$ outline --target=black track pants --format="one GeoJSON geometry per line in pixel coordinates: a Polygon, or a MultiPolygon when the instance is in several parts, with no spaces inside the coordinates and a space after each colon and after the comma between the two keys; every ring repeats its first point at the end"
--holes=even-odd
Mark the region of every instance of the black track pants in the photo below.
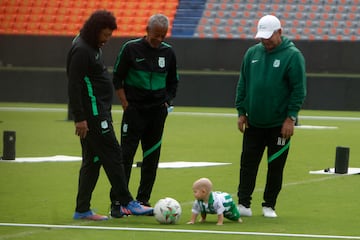
{"type": "Polygon", "coordinates": [[[89,131],[85,139],[81,139],[82,153],[82,163],[79,176],[77,200],[76,205],[76,212],[85,212],[90,210],[90,203],[91,197],[99,176],[100,167],[103,166],[111,185],[110,198],[112,202],[118,201],[123,205],[127,205],[127,203],[133,199],[128,189],[126,181],[120,145],[115,135],[113,127],[111,122],[107,120],[101,120],[96,118],[94,119],[88,120],[89,131]]]}
{"type": "Polygon", "coordinates": [[[147,109],[136,108],[129,105],[123,115],[121,130],[121,144],[123,151],[126,178],[129,183],[133,161],[140,141],[141,144],[143,155],[141,170],[141,177],[136,199],[140,201],[149,201],[153,186],[156,178],[156,174],[159,161],[164,126],[167,115],[167,109],[165,105],[160,106],[147,109]]]}
{"type": "Polygon", "coordinates": [[[283,176],[283,172],[289,149],[290,139],[283,139],[280,134],[281,127],[269,128],[256,128],[251,126],[245,130],[243,138],[243,148],[241,156],[240,169],[240,179],[238,189],[238,193],[239,203],[246,207],[250,207],[252,197],[251,197],[254,190],[259,166],[261,160],[266,146],[267,147],[268,167],[265,190],[263,195],[264,201],[261,206],[265,206],[275,208],[277,198],[282,186],[283,176]]]}

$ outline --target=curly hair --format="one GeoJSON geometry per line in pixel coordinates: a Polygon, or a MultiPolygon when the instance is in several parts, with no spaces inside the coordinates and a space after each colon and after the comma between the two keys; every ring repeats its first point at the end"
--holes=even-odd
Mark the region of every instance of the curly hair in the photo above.
{"type": "Polygon", "coordinates": [[[101,30],[108,28],[112,30],[118,29],[117,28],[116,19],[114,15],[110,12],[105,10],[98,10],[91,14],[91,15],[84,24],[80,31],[80,34],[83,39],[89,44],[95,48],[98,44],[98,40],[101,30]]]}

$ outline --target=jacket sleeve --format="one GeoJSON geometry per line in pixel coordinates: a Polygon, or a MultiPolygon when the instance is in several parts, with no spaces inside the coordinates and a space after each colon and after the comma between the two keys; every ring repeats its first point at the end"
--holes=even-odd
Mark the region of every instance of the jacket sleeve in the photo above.
{"type": "Polygon", "coordinates": [[[288,107],[288,116],[292,116],[297,117],[305,98],[306,94],[306,76],[305,61],[303,56],[300,51],[296,51],[291,60],[290,70],[289,72],[289,76],[291,91],[290,99],[288,107]]]}
{"type": "Polygon", "coordinates": [[[123,45],[118,55],[114,66],[113,73],[113,84],[115,89],[117,90],[124,87],[124,83],[127,76],[128,72],[130,68],[129,61],[129,56],[126,43],[125,45],[123,45]]]}
{"type": "Polygon", "coordinates": [[[70,51],[68,57],[67,69],[68,81],[68,85],[69,105],[70,109],[74,116],[74,121],[77,122],[85,120],[86,116],[84,108],[84,104],[82,98],[85,90],[84,83],[84,79],[86,75],[88,69],[89,61],[88,54],[85,49],[79,48],[75,48],[73,47],[70,51]]]}
{"type": "Polygon", "coordinates": [[[246,65],[249,53],[249,51],[247,51],[243,59],[241,66],[239,79],[237,84],[236,93],[235,106],[237,110],[238,114],[238,116],[245,115],[246,115],[245,101],[246,97],[246,77],[247,79],[246,70],[246,65]]]}
{"type": "Polygon", "coordinates": [[[174,51],[171,51],[172,54],[171,59],[170,65],[166,80],[166,87],[167,97],[166,101],[170,104],[171,104],[171,102],[176,96],[177,89],[178,85],[179,78],[177,70],[177,64],[176,57],[174,51]]]}

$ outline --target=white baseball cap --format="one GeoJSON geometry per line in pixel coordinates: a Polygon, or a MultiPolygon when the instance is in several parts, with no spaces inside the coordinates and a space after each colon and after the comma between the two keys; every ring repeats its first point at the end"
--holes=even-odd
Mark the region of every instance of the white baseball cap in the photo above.
{"type": "Polygon", "coordinates": [[[257,27],[257,33],[255,37],[257,39],[261,38],[265,39],[269,39],[273,34],[275,31],[281,29],[281,25],[280,20],[276,17],[272,15],[264,15],[259,21],[257,27]]]}

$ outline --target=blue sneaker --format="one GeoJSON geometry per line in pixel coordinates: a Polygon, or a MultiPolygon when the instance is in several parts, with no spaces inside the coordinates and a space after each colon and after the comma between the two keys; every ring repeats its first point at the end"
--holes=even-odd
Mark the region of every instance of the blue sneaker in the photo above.
{"type": "Polygon", "coordinates": [[[132,201],[125,207],[121,207],[121,210],[124,215],[149,215],[153,214],[153,209],[154,208],[141,205],[138,201],[132,201]]]}
{"type": "MultiPolygon", "coordinates": [[[[137,200],[140,204],[141,205],[144,207],[151,207],[151,204],[147,201],[141,201],[137,200]]],[[[151,213],[145,215],[150,216],[154,216],[153,210],[151,213]]]]}
{"type": "Polygon", "coordinates": [[[106,216],[97,214],[91,210],[88,211],[83,213],[75,212],[73,216],[73,219],[81,219],[97,221],[108,220],[108,217],[106,216]]]}

